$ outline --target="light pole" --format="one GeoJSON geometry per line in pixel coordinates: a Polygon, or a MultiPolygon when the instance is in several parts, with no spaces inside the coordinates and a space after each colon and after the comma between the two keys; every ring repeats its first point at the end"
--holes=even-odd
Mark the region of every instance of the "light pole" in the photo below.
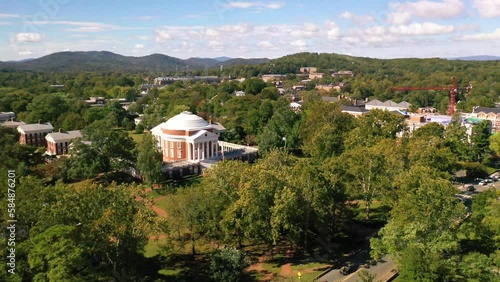
{"type": "Polygon", "coordinates": [[[284,140],[284,148],[286,152],[286,147],[287,143],[286,136],[285,136],[283,137],[282,138],[283,142],[284,140]]]}

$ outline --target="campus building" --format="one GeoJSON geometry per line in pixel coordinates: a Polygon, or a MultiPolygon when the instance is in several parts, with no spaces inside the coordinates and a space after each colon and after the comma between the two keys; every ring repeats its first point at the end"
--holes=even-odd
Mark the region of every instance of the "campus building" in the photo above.
{"type": "Polygon", "coordinates": [[[75,131],[60,132],[56,132],[50,133],[45,137],[47,145],[47,149],[46,154],[54,156],[63,155],[67,155],[69,152],[70,145],[73,139],[82,138],[82,134],[80,130],[73,130],[75,131]]]}
{"type": "Polygon", "coordinates": [[[219,149],[218,142],[219,134],[225,129],[219,124],[213,124],[206,121],[202,118],[190,112],[184,111],[165,122],[153,128],[151,132],[156,139],[160,148],[165,162],[190,161],[200,161],[208,159],[219,157],[219,149]]]}
{"type": "Polygon", "coordinates": [[[53,132],[53,126],[49,123],[39,123],[37,124],[26,124],[18,126],[17,129],[20,134],[20,144],[25,144],[40,147],[46,147],[46,138],[45,140],[46,135],[53,132]]]}

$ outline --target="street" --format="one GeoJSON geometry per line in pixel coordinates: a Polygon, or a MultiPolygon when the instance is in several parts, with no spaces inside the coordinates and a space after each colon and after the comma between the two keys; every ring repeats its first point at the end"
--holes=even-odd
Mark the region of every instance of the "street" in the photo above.
{"type": "Polygon", "coordinates": [[[336,282],[338,281],[355,282],[359,279],[358,272],[364,269],[373,274],[376,274],[376,280],[386,277],[390,274],[392,270],[396,268],[395,263],[388,256],[384,256],[381,260],[377,261],[376,263],[370,264],[371,260],[368,250],[364,250],[351,257],[348,261],[352,266],[352,273],[343,276],[340,272],[340,267],[333,269],[325,275],[319,278],[318,281],[325,282],[336,282]]]}

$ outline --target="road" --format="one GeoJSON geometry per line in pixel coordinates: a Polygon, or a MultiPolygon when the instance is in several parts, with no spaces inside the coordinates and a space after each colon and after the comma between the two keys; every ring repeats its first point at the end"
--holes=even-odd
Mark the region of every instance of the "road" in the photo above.
{"type": "Polygon", "coordinates": [[[340,281],[351,282],[355,282],[359,279],[358,272],[364,269],[373,274],[377,274],[376,279],[377,280],[384,277],[391,273],[392,270],[396,267],[394,262],[387,255],[380,260],[374,265],[370,265],[371,258],[368,250],[363,250],[350,258],[348,261],[353,267],[352,273],[347,275],[342,275],[340,272],[340,267],[333,269],[325,275],[318,279],[318,281],[325,282],[336,282],[340,281]],[[363,267],[366,265],[368,267],[363,267]]]}

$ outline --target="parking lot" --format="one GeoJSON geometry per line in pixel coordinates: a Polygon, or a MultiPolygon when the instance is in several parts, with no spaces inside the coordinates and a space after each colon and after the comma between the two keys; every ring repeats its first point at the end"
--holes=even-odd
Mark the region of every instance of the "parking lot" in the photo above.
{"type": "Polygon", "coordinates": [[[460,194],[474,196],[474,195],[485,191],[491,188],[499,189],[500,187],[500,173],[498,172],[497,172],[484,179],[475,179],[474,181],[457,185],[457,188],[460,189],[460,194]],[[474,188],[469,188],[471,186],[474,188]]]}

